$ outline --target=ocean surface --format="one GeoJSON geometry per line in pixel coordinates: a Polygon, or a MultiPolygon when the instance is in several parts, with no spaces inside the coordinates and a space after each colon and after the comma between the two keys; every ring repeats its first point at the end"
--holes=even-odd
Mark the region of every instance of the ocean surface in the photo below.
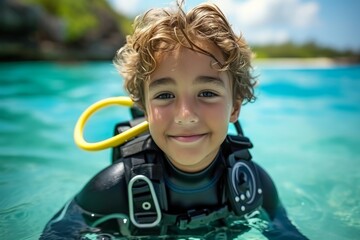
{"type": "MultiPolygon", "coordinates": [[[[360,66],[308,67],[295,66],[279,67],[270,65],[259,65],[256,70],[258,76],[257,101],[243,106],[241,111],[240,118],[245,134],[255,143],[252,152],[254,160],[264,167],[273,178],[290,218],[301,231],[311,239],[343,240],[360,238],[360,66]]],[[[79,115],[91,104],[104,98],[124,95],[121,79],[110,62],[70,63],[31,62],[21,63],[0,63],[0,239],[38,239],[46,223],[69,199],[73,197],[94,174],[110,163],[110,151],[88,152],[79,149],[73,142],[73,129],[79,115]]],[[[90,120],[85,129],[85,137],[90,141],[97,141],[111,136],[115,123],[131,118],[127,108],[111,107],[98,113],[90,120]]],[[[237,239],[266,239],[254,230],[237,239]]]]}

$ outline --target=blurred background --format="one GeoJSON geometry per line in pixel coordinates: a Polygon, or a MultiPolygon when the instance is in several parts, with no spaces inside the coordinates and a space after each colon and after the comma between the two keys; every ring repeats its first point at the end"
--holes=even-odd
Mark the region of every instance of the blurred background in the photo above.
{"type": "MultiPolygon", "coordinates": [[[[242,107],[240,118],[245,134],[250,138],[255,146],[252,150],[253,158],[269,172],[276,184],[281,198],[294,224],[311,239],[343,240],[356,239],[360,236],[360,107],[360,39],[359,22],[360,0],[219,0],[214,2],[223,10],[236,32],[242,33],[256,55],[254,63],[254,74],[258,76],[259,84],[256,90],[257,101],[242,107]]],[[[79,116],[90,104],[108,97],[126,95],[122,87],[122,79],[111,63],[115,53],[125,42],[125,37],[132,32],[131,24],[135,16],[151,8],[175,6],[175,2],[170,0],[147,1],[139,0],[0,0],[0,239],[38,239],[46,223],[67,201],[73,197],[92,176],[110,163],[111,150],[88,152],[79,149],[73,142],[73,128],[79,116]]],[[[85,128],[85,138],[89,141],[98,141],[112,136],[114,124],[131,118],[128,109],[114,106],[101,111],[91,118],[85,128]]],[[[264,239],[260,233],[252,231],[237,239],[264,239]]],[[[185,9],[190,9],[203,1],[197,0],[185,1],[185,9]]],[[[234,128],[230,126],[229,132],[234,134],[234,128]]]]}
{"type": "MultiPolygon", "coordinates": [[[[101,60],[112,59],[115,51],[124,44],[125,36],[131,32],[131,22],[135,16],[151,8],[175,6],[175,1],[165,0],[150,1],[142,0],[127,1],[121,0],[61,0],[57,1],[45,0],[1,0],[0,5],[0,59],[4,61],[11,60],[101,60]]],[[[265,1],[255,0],[220,0],[214,1],[224,12],[233,26],[235,32],[242,33],[252,47],[258,58],[268,58],[291,57],[304,58],[317,57],[348,58],[352,61],[359,60],[360,45],[359,41],[360,35],[358,27],[360,3],[355,0],[336,1],[316,0],[269,0],[265,1]]],[[[203,1],[192,0],[185,3],[186,8],[189,9],[203,1]]]]}

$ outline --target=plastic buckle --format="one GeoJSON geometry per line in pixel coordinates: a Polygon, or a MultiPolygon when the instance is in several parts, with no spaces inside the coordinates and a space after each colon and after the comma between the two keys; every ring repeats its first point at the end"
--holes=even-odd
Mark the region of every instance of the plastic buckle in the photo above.
{"type": "Polygon", "coordinates": [[[208,217],[209,214],[207,210],[198,211],[192,210],[191,210],[186,213],[188,214],[179,217],[177,225],[178,225],[179,229],[184,230],[188,229],[192,229],[200,227],[202,225],[206,224],[208,217]]]}
{"type": "Polygon", "coordinates": [[[137,227],[140,228],[148,228],[155,227],[160,223],[161,219],[161,212],[158,200],[152,183],[150,179],[147,177],[143,175],[137,175],[132,178],[131,179],[128,184],[129,212],[131,222],[137,227]],[[134,203],[134,194],[133,196],[134,191],[133,190],[135,182],[139,183],[141,181],[145,183],[148,187],[149,188],[151,197],[152,203],[150,201],[146,201],[141,204],[143,211],[141,212],[135,212],[134,203]],[[153,215],[153,213],[148,211],[152,208],[152,204],[154,205],[155,211],[155,219],[153,222],[147,223],[142,223],[138,221],[139,216],[146,216],[153,215]]]}
{"type": "Polygon", "coordinates": [[[186,230],[188,227],[187,228],[189,220],[187,217],[183,216],[182,216],[178,218],[177,223],[179,229],[182,230],[186,230]]]}

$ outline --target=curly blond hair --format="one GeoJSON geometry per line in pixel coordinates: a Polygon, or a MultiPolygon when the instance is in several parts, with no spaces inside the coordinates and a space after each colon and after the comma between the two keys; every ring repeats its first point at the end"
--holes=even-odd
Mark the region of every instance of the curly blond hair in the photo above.
{"type": "Polygon", "coordinates": [[[181,46],[207,55],[211,57],[217,62],[220,67],[217,71],[228,71],[233,79],[233,98],[242,100],[246,103],[255,100],[254,92],[254,88],[256,81],[252,74],[252,68],[251,63],[252,53],[249,47],[241,35],[237,36],[233,31],[225,16],[222,12],[216,5],[207,3],[201,4],[194,8],[186,14],[182,7],[183,3],[178,3],[176,9],[152,9],[134,19],[134,31],[132,35],[127,36],[126,44],[116,53],[114,60],[114,64],[124,79],[124,86],[134,101],[141,108],[145,111],[144,88],[144,82],[148,80],[151,74],[157,68],[157,58],[158,54],[162,54],[173,50],[181,46]],[[216,59],[212,53],[199,46],[203,46],[198,43],[212,44],[219,48],[223,55],[224,59],[222,64],[216,59]]]}

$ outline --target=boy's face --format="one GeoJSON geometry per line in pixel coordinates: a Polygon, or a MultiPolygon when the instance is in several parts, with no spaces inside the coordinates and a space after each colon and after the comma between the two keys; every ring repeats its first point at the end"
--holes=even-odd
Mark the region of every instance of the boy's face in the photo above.
{"type": "MultiPolygon", "coordinates": [[[[219,67],[214,64],[214,60],[210,57],[185,48],[179,48],[158,58],[158,64],[156,70],[151,74],[150,79],[144,86],[145,93],[146,115],[149,125],[150,132],[155,142],[162,150],[175,167],[185,172],[197,172],[207,167],[215,158],[227,134],[229,122],[234,122],[238,118],[241,102],[233,103],[232,81],[226,72],[221,72],[214,70],[219,67]]],[[[218,48],[207,46],[207,50],[213,53],[220,62],[223,58],[218,48]]]]}

